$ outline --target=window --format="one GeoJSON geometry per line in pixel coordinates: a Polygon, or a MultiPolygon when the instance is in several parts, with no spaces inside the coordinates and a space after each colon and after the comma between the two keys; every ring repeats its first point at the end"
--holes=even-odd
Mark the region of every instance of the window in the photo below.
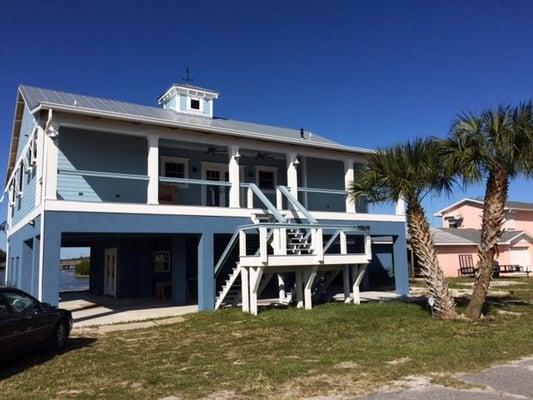
{"type": "MultiPolygon", "coordinates": [[[[161,175],[164,177],[173,178],[188,179],[188,160],[183,158],[174,157],[166,156],[161,156],[161,175]]],[[[187,187],[186,184],[178,184],[182,187],[187,187]]]]}
{"type": "Polygon", "coordinates": [[[12,292],[8,291],[4,292],[4,296],[7,302],[11,307],[14,312],[19,313],[23,313],[38,309],[38,303],[32,298],[24,294],[17,292],[12,292]]]}
{"type": "Polygon", "coordinates": [[[257,167],[257,184],[260,189],[266,191],[274,191],[277,184],[276,168],[272,167],[257,167]]]}
{"type": "Polygon", "coordinates": [[[191,111],[194,111],[199,112],[203,111],[203,99],[201,98],[197,98],[189,97],[189,105],[188,109],[191,111]]]}
{"type": "Polygon", "coordinates": [[[165,176],[167,177],[180,178],[184,178],[185,174],[184,164],[183,163],[173,162],[166,162],[165,165],[165,176]]]}
{"type": "Polygon", "coordinates": [[[190,108],[194,110],[200,110],[200,100],[198,99],[190,99],[190,108]]]}
{"type": "Polygon", "coordinates": [[[19,172],[18,183],[18,194],[21,195],[23,190],[24,172],[24,165],[23,162],[20,166],[19,172]]]}

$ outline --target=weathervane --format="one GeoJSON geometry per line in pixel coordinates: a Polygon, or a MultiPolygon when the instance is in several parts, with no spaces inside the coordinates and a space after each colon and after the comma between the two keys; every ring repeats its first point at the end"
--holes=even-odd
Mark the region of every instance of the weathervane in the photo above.
{"type": "Polygon", "coordinates": [[[193,82],[193,79],[190,73],[189,67],[187,66],[186,65],[186,70],[185,72],[186,76],[184,77],[182,77],[182,79],[185,83],[189,83],[193,82]]]}

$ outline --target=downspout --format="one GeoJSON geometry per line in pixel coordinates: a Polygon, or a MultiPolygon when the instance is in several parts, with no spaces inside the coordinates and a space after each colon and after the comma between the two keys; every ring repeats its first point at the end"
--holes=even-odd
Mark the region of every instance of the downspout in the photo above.
{"type": "Polygon", "coordinates": [[[41,215],[40,224],[39,258],[39,270],[38,297],[39,301],[43,301],[43,284],[44,262],[44,248],[45,238],[44,234],[45,210],[46,185],[45,183],[47,176],[48,166],[47,168],[48,161],[47,142],[46,138],[48,130],[52,121],[53,113],[53,109],[48,109],[48,117],[43,132],[42,143],[43,141],[42,150],[42,155],[41,159],[42,163],[41,184],[40,215],[41,215]]]}

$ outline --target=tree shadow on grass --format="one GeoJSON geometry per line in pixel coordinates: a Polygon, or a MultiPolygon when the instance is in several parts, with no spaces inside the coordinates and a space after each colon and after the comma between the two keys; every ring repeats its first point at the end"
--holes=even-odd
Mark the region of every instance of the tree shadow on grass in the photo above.
{"type": "Polygon", "coordinates": [[[62,354],[77,350],[90,345],[96,341],[96,338],[87,338],[78,337],[74,338],[69,338],[63,350],[59,352],[57,352],[50,350],[45,347],[31,349],[0,358],[0,381],[9,378],[37,365],[39,365],[47,362],[62,354]]]}

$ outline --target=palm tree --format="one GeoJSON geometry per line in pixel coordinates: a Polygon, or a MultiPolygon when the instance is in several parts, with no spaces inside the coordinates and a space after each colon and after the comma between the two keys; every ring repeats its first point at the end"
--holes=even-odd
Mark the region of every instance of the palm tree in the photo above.
{"type": "Polygon", "coordinates": [[[447,282],[442,271],[439,266],[431,232],[422,203],[423,198],[431,191],[441,191],[450,189],[452,181],[439,173],[437,166],[436,150],[438,139],[420,139],[412,142],[407,142],[388,149],[378,151],[370,156],[367,163],[360,172],[357,179],[352,184],[349,191],[353,201],[363,196],[374,202],[393,202],[401,198],[406,201],[406,213],[410,242],[418,259],[431,296],[435,299],[434,315],[441,319],[453,319],[457,318],[453,296],[449,292],[447,282]]]}
{"type": "Polygon", "coordinates": [[[486,179],[486,185],[482,218],[481,239],[478,251],[479,269],[474,286],[471,300],[466,311],[467,316],[475,320],[481,317],[492,275],[492,269],[497,249],[497,244],[503,232],[502,228],[505,215],[505,205],[508,195],[509,182],[519,174],[527,174],[533,172],[533,109],[531,103],[525,103],[515,108],[500,106],[477,115],[470,113],[461,114],[453,124],[449,139],[443,142],[439,152],[440,166],[450,174],[454,174],[462,178],[465,183],[486,179]]]}

